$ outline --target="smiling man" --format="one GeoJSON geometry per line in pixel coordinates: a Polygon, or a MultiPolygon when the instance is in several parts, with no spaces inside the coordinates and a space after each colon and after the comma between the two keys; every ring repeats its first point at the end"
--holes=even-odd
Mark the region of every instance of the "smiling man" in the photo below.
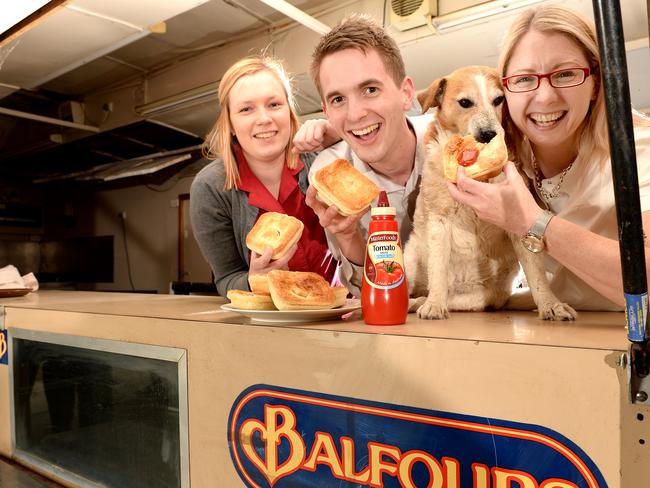
{"type": "MultiPolygon", "coordinates": [[[[338,158],[346,159],[387,192],[390,204],[396,209],[403,244],[411,230],[411,217],[408,212],[409,196],[415,197],[419,175],[425,155],[423,140],[427,125],[432,120],[430,115],[410,117],[405,114],[411,107],[414,96],[413,80],[406,75],[403,61],[397,43],[369,16],[355,14],[344,19],[320,40],[313,54],[311,73],[320,94],[323,109],[330,123],[341,138],[341,142],[321,152],[311,168],[310,178],[314,172],[338,158]]],[[[341,216],[333,205],[329,207],[316,198],[316,191],[312,186],[308,191],[306,201],[314,210],[327,232],[330,249],[336,258],[341,261],[341,279],[356,295],[361,282],[365,245],[370,217],[368,210],[349,217],[341,216]]]]}

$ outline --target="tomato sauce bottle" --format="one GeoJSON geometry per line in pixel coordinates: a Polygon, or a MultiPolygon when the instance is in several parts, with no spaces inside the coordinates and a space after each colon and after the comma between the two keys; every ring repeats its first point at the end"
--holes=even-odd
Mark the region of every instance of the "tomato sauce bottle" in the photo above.
{"type": "Polygon", "coordinates": [[[365,323],[371,325],[397,325],[405,323],[408,311],[408,287],[406,279],[398,225],[395,219],[396,211],[394,207],[390,207],[387,196],[385,191],[381,191],[377,207],[372,208],[364,264],[364,273],[361,290],[361,300],[362,312],[365,323]]]}

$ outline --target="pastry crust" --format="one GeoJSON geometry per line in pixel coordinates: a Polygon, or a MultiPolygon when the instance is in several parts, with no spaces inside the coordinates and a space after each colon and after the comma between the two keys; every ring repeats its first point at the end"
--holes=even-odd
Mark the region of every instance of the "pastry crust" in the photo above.
{"type": "Polygon", "coordinates": [[[252,292],[261,294],[270,295],[268,283],[268,278],[266,273],[262,273],[252,274],[249,273],[248,281],[252,292]]]}
{"type": "Polygon", "coordinates": [[[358,170],[348,161],[344,159],[337,159],[314,173],[311,183],[316,189],[321,200],[328,205],[335,205],[343,216],[355,215],[368,207],[379,194],[380,189],[377,185],[358,170]]]}
{"type": "Polygon", "coordinates": [[[229,290],[227,293],[227,298],[231,301],[231,305],[235,308],[245,310],[275,310],[276,308],[270,295],[262,294],[240,290],[229,290]]]}
{"type": "Polygon", "coordinates": [[[349,291],[346,287],[342,286],[332,288],[335,296],[335,300],[334,304],[332,308],[337,308],[345,305],[349,291]]]}
{"type": "Polygon", "coordinates": [[[288,215],[275,212],[266,212],[260,216],[246,238],[246,244],[248,248],[261,255],[267,247],[271,247],[273,251],[271,259],[276,260],[284,256],[287,252],[301,237],[304,225],[301,221],[288,215]]]}
{"type": "Polygon", "coordinates": [[[278,270],[268,272],[268,280],[271,296],[276,307],[281,310],[331,309],[335,304],[335,293],[324,278],[318,274],[310,272],[297,272],[278,270]]]}
{"type": "Polygon", "coordinates": [[[496,176],[501,172],[508,159],[508,155],[503,133],[496,135],[489,143],[485,144],[476,141],[472,135],[463,136],[455,135],[450,138],[443,150],[443,163],[445,176],[452,182],[456,182],[457,169],[460,163],[465,169],[465,174],[469,177],[480,181],[484,181],[496,176]]]}

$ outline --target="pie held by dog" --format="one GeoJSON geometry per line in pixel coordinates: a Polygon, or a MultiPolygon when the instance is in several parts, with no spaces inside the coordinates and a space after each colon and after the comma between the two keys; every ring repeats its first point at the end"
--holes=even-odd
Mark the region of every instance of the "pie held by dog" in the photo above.
{"type": "Polygon", "coordinates": [[[227,297],[231,302],[232,307],[244,310],[275,310],[276,308],[270,295],[240,290],[229,290],[227,293],[227,297]]]}
{"type": "Polygon", "coordinates": [[[329,309],[335,307],[336,297],[334,290],[320,274],[309,272],[301,272],[274,270],[267,273],[270,292],[274,304],[280,310],[302,310],[329,309]]]}
{"type": "Polygon", "coordinates": [[[313,177],[312,184],[316,189],[321,200],[328,205],[335,205],[343,216],[355,215],[368,207],[379,194],[379,189],[377,185],[358,170],[348,161],[344,159],[336,159],[331,163],[317,171],[313,177]]]}
{"type": "Polygon", "coordinates": [[[246,244],[249,249],[261,255],[267,247],[271,247],[273,251],[272,259],[276,260],[284,256],[287,252],[301,237],[304,225],[301,221],[296,218],[283,214],[275,212],[266,212],[260,216],[249,233],[246,238],[246,244]]]}
{"type": "Polygon", "coordinates": [[[503,133],[495,136],[490,142],[485,144],[476,141],[472,135],[463,136],[455,135],[450,138],[443,150],[443,159],[444,171],[446,178],[455,183],[458,165],[464,167],[467,176],[476,180],[484,181],[499,174],[508,160],[508,155],[503,133]]]}

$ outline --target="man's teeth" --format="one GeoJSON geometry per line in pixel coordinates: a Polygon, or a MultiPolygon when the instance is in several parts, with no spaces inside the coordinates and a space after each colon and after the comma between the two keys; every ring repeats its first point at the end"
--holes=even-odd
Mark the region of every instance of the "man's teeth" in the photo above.
{"type": "Polygon", "coordinates": [[[356,136],[361,136],[366,135],[372,132],[378,128],[379,124],[378,123],[367,127],[363,129],[356,130],[352,130],[352,133],[356,136]]]}
{"type": "Polygon", "coordinates": [[[264,139],[269,138],[276,134],[276,131],[268,131],[270,132],[265,132],[256,134],[255,137],[264,139]]]}
{"type": "Polygon", "coordinates": [[[556,112],[547,114],[532,114],[530,117],[535,121],[541,123],[550,123],[555,121],[562,117],[564,113],[563,111],[556,112]]]}

